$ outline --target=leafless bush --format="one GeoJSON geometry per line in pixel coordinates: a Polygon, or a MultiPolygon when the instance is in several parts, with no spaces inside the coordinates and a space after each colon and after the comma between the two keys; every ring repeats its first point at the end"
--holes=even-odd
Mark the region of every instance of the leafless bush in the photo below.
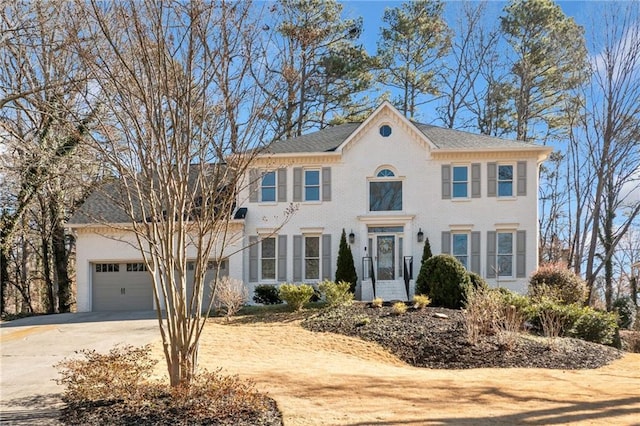
{"type": "Polygon", "coordinates": [[[470,290],[467,295],[463,320],[468,342],[475,345],[479,342],[480,336],[495,334],[498,329],[502,315],[502,302],[498,293],[483,289],[470,290]]]}
{"type": "Polygon", "coordinates": [[[75,352],[84,356],[82,359],[65,359],[53,366],[59,370],[61,378],[56,380],[57,384],[67,386],[62,398],[69,403],[79,403],[86,401],[133,399],[137,397],[140,386],[151,375],[153,368],[157,362],[151,358],[151,349],[150,344],[139,348],[128,345],[120,347],[116,346],[106,354],[98,353],[94,350],[83,350],[75,352]]]}
{"type": "Polygon", "coordinates": [[[515,345],[517,341],[519,333],[525,320],[525,316],[522,312],[518,310],[516,306],[503,304],[502,309],[502,315],[499,322],[498,341],[501,346],[507,349],[512,349],[515,345]]]}
{"type": "Polygon", "coordinates": [[[236,279],[226,276],[217,282],[215,293],[215,297],[214,304],[217,309],[224,309],[228,321],[230,317],[236,314],[248,299],[248,290],[241,280],[236,279]]]}

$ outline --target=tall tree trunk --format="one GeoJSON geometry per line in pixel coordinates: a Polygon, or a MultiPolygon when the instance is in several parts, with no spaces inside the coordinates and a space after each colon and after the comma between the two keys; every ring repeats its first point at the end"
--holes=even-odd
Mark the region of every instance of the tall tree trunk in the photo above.
{"type": "Polygon", "coordinates": [[[71,282],[68,271],[68,253],[65,243],[65,232],[63,224],[63,218],[60,211],[62,198],[57,191],[50,196],[49,207],[50,218],[52,227],[52,256],[55,273],[57,280],[58,312],[63,313],[71,312],[72,299],[71,282]]]}

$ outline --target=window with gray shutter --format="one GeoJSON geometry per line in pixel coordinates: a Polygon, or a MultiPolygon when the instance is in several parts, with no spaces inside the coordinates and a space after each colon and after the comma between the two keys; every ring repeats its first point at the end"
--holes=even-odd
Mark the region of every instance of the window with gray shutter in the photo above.
{"type": "Polygon", "coordinates": [[[286,195],[286,175],[287,171],[284,167],[277,170],[277,198],[278,202],[287,202],[286,195]]]}
{"type": "Polygon", "coordinates": [[[287,273],[286,269],[287,257],[287,239],[286,235],[278,235],[278,243],[277,268],[277,273],[278,281],[283,282],[287,281],[287,273]]]}
{"type": "Polygon", "coordinates": [[[303,175],[303,168],[293,168],[293,202],[302,202],[302,191],[303,181],[302,183],[303,175]]]}
{"type": "Polygon", "coordinates": [[[442,183],[441,181],[442,193],[442,199],[451,199],[451,165],[442,165],[441,170],[441,177],[442,183]]]}
{"type": "Polygon", "coordinates": [[[480,274],[481,272],[481,232],[471,232],[471,253],[470,270],[475,273],[480,274]]]}
{"type": "Polygon", "coordinates": [[[517,162],[517,196],[527,196],[527,164],[525,161],[517,162]]]}
{"type": "Polygon", "coordinates": [[[447,231],[443,231],[441,234],[441,250],[442,254],[450,254],[451,252],[451,233],[447,231]]]}
{"type": "Polygon", "coordinates": [[[496,256],[496,231],[487,231],[487,270],[486,274],[487,278],[495,278],[497,265],[496,264],[497,259],[496,256]]]}
{"type": "Polygon", "coordinates": [[[487,197],[496,197],[497,185],[497,163],[487,163],[487,197]]]}
{"type": "Polygon", "coordinates": [[[331,167],[322,167],[322,201],[331,201],[332,194],[331,191],[331,167]]]}
{"type": "Polygon", "coordinates": [[[293,235],[293,282],[302,282],[302,274],[303,252],[303,235],[293,235]]]}
{"type": "Polygon", "coordinates": [[[523,231],[517,231],[516,238],[516,277],[521,278],[526,277],[526,231],[522,230],[523,231]]]}
{"type": "Polygon", "coordinates": [[[326,280],[332,280],[331,271],[331,234],[322,235],[322,278],[326,280]]]}
{"type": "Polygon", "coordinates": [[[258,236],[249,236],[249,243],[250,244],[249,251],[249,282],[258,282],[258,263],[259,257],[258,236]]]}
{"type": "Polygon", "coordinates": [[[472,198],[481,198],[481,165],[478,163],[473,163],[471,166],[471,185],[472,198]]]}
{"type": "Polygon", "coordinates": [[[249,174],[249,192],[250,190],[249,198],[249,202],[258,202],[259,199],[258,190],[259,181],[260,177],[258,169],[250,169],[249,174]]]}

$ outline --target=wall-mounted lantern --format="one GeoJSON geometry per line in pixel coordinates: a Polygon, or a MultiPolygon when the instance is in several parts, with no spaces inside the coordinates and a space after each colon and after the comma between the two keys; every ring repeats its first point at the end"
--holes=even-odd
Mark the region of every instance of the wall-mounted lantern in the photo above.
{"type": "Polygon", "coordinates": [[[351,229],[351,231],[348,237],[349,239],[349,243],[352,244],[355,242],[355,235],[353,231],[351,229]]]}
{"type": "Polygon", "coordinates": [[[422,243],[424,240],[424,234],[420,227],[420,229],[417,234],[417,242],[422,243]]]}

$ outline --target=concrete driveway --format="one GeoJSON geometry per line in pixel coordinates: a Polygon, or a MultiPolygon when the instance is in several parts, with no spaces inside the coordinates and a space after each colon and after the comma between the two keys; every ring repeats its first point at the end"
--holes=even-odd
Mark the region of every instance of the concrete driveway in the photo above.
{"type": "Polygon", "coordinates": [[[128,344],[139,346],[161,339],[154,310],[144,312],[113,312],[61,314],[32,317],[1,323],[0,328],[1,361],[0,372],[0,423],[14,425],[57,424],[58,410],[62,405],[59,395],[64,389],[53,381],[58,377],[54,364],[82,349],[94,349],[100,352],[106,352],[117,344],[128,344]]]}

